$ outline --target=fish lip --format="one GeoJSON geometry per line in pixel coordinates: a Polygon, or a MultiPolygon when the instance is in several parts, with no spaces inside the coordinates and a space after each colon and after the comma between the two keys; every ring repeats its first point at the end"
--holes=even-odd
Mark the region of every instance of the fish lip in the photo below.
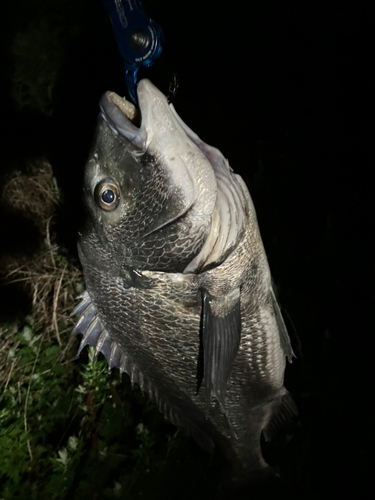
{"type": "Polygon", "coordinates": [[[114,134],[123,136],[138,150],[144,152],[147,148],[152,136],[152,128],[148,124],[148,118],[150,114],[150,108],[158,90],[148,79],[142,79],[138,84],[137,88],[138,106],[136,106],[129,101],[122,99],[119,95],[114,92],[110,91],[105,92],[101,98],[99,104],[102,117],[114,133],[114,134]]]}
{"type": "Polygon", "coordinates": [[[107,91],[102,96],[100,100],[99,105],[101,111],[101,115],[106,122],[115,134],[121,133],[120,134],[130,141],[134,141],[140,132],[140,128],[133,123],[133,120],[136,124],[140,117],[141,113],[139,109],[135,107],[132,103],[123,101],[119,95],[111,91],[107,91]],[[127,107],[129,116],[133,110],[134,115],[132,119],[126,114],[126,109],[127,107]],[[122,107],[121,102],[125,103],[122,107]]]}

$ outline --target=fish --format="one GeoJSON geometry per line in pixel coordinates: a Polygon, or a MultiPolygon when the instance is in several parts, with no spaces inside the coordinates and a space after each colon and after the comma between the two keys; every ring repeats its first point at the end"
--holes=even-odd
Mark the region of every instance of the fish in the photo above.
{"type": "Polygon", "coordinates": [[[78,241],[78,251],[87,287],[73,313],[79,317],[72,333],[82,333],[78,355],[87,344],[106,357],[110,369],[117,368],[153,400],[168,421],[183,428],[207,451],[219,450],[229,465],[232,478],[269,478],[275,473],[262,457],[261,435],[269,441],[285,422],[297,414],[296,405],[283,383],[287,358],[291,363],[294,353],[276,296],[250,193],[243,179],[235,173],[221,152],[201,140],[180,118],[174,107],[150,80],[142,79],[137,86],[138,107],[113,92],[105,92],[100,101],[100,110],[94,140],[84,172],[83,188],[84,214],[78,241]]]}

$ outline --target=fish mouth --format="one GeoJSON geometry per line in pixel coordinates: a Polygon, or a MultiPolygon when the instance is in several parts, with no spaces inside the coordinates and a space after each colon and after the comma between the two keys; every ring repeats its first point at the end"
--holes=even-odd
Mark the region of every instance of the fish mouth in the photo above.
{"type": "Polygon", "coordinates": [[[114,92],[109,92],[108,95],[109,98],[115,106],[117,106],[131,123],[135,126],[139,128],[141,123],[141,116],[140,109],[132,103],[124,98],[122,98],[114,92]]]}
{"type": "Polygon", "coordinates": [[[140,108],[124,98],[121,98],[119,95],[112,91],[107,91],[101,98],[99,105],[101,110],[101,114],[103,118],[116,135],[119,133],[132,142],[140,134],[141,120],[141,113],[140,108]]]}
{"type": "Polygon", "coordinates": [[[106,92],[102,97],[99,103],[102,117],[116,135],[121,135],[127,139],[135,148],[145,152],[155,135],[157,135],[161,125],[160,120],[154,118],[158,115],[165,117],[165,115],[171,113],[169,109],[169,105],[165,97],[148,79],[143,79],[138,83],[137,90],[138,106],[123,98],[114,92],[110,91],[106,92]]]}

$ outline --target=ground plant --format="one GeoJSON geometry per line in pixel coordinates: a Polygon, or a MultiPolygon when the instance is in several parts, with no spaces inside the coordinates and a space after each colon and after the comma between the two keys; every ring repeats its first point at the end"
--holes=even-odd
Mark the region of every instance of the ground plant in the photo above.
{"type": "MultiPolygon", "coordinates": [[[[40,246],[30,256],[4,256],[2,263],[2,280],[8,284],[19,284],[30,298],[30,313],[11,322],[3,322],[0,326],[0,499],[36,499],[95,498],[99,491],[101,498],[137,498],[143,493],[143,497],[165,482],[161,480],[174,463],[177,468],[181,458],[171,459],[175,453],[181,457],[181,446],[187,460],[197,452],[195,445],[179,430],[166,422],[153,404],[137,387],[132,387],[126,374],[121,378],[117,370],[109,375],[107,363],[101,356],[97,360],[93,348],[89,347],[77,358],[79,339],[70,336],[75,320],[69,317],[76,303],[75,298],[85,287],[78,263],[55,243],[54,212],[59,203],[59,191],[50,166],[46,160],[38,160],[24,173],[15,173],[5,185],[2,196],[2,204],[12,199],[18,200],[15,208],[33,220],[40,233],[40,246]]],[[[207,468],[211,457],[198,453],[203,465],[207,468]]]]}

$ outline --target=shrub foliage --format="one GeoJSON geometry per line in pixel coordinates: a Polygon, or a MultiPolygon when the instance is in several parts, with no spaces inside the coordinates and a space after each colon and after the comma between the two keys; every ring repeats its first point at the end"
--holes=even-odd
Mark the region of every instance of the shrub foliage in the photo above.
{"type": "Polygon", "coordinates": [[[213,484],[211,480],[201,489],[197,483],[209,475],[211,457],[197,449],[194,443],[174,427],[166,422],[153,404],[137,387],[132,388],[128,376],[121,379],[118,371],[109,375],[106,361],[101,357],[96,361],[94,349],[89,346],[78,359],[76,355],[79,339],[69,336],[74,324],[69,315],[75,305],[75,296],[83,291],[83,278],[78,265],[71,256],[55,243],[54,210],[58,204],[59,194],[49,163],[42,159],[33,165],[26,174],[16,173],[5,186],[2,196],[3,204],[9,198],[18,200],[17,210],[25,213],[25,217],[33,219],[40,233],[40,247],[31,255],[3,256],[1,263],[2,281],[20,283],[29,295],[32,305],[31,314],[0,326],[0,499],[42,499],[128,498],[154,498],[158,491],[164,498],[173,497],[182,480],[185,485],[180,498],[192,498],[198,487],[203,497],[213,484]]]}

